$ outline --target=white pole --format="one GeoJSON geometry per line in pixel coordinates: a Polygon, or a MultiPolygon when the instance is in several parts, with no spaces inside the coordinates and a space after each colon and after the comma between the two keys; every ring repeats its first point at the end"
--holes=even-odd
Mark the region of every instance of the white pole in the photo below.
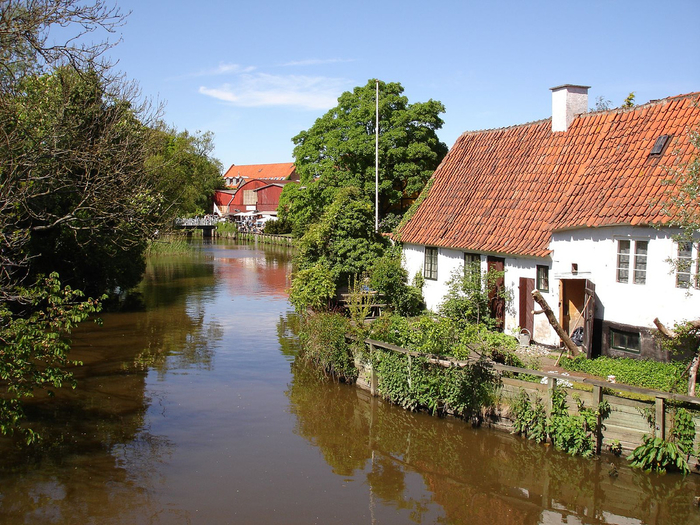
{"type": "Polygon", "coordinates": [[[379,80],[376,80],[376,108],[375,131],[375,232],[379,232],[379,192],[378,188],[379,182],[379,80]]]}

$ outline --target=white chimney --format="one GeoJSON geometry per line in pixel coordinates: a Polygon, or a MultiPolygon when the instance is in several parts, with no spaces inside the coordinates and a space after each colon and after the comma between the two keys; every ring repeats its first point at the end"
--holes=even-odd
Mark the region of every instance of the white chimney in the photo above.
{"type": "Polygon", "coordinates": [[[567,84],[551,88],[552,94],[552,132],[557,132],[566,131],[576,115],[587,112],[588,110],[588,90],[591,86],[583,86],[567,84]]]}

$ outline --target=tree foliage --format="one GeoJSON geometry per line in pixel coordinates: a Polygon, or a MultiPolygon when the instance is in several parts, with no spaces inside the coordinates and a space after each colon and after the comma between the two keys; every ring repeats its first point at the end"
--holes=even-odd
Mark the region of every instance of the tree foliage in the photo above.
{"type": "Polygon", "coordinates": [[[311,226],[299,242],[295,262],[297,267],[302,270],[321,262],[328,265],[332,271],[337,285],[347,284],[351,276],[365,273],[373,263],[375,259],[381,255],[384,245],[383,239],[374,232],[372,205],[362,197],[361,191],[357,188],[347,187],[339,191],[334,201],[325,211],[322,217],[311,226]]]}
{"type": "Polygon", "coordinates": [[[62,286],[55,273],[30,288],[22,288],[17,291],[23,298],[24,309],[20,313],[9,311],[7,303],[0,303],[0,387],[3,394],[0,400],[0,433],[5,434],[21,433],[29,443],[39,438],[30,428],[21,426],[22,410],[18,400],[32,395],[36,388],[60,388],[65,382],[75,386],[71,373],[65,370],[66,365],[77,363],[68,358],[70,343],[68,337],[75,326],[100,310],[100,301],[91,298],[85,299],[82,292],[62,286]]]}
{"type": "Polygon", "coordinates": [[[70,329],[100,308],[99,300],[83,299],[83,291],[96,298],[107,291],[130,288],[139,282],[145,267],[144,252],[153,233],[181,207],[195,209],[203,201],[191,194],[206,191],[214,185],[219,166],[209,158],[211,135],[192,136],[165,129],[158,121],[158,111],[142,100],[135,86],[120,79],[99,56],[112,45],[107,39],[87,40],[103,31],[109,34],[125,20],[118,10],[99,0],[1,0],[0,5],[0,318],[0,377],[7,394],[0,408],[0,432],[9,433],[21,423],[20,399],[30,395],[35,388],[58,387],[71,377],[67,372],[70,329]],[[53,38],[56,27],[66,40],[59,42],[53,38]]]}
{"type": "Polygon", "coordinates": [[[194,216],[209,213],[211,209],[211,201],[215,190],[225,188],[224,180],[221,175],[222,167],[219,161],[211,156],[214,146],[212,132],[190,134],[187,130],[181,132],[159,125],[154,131],[154,152],[145,165],[151,170],[156,190],[166,205],[164,211],[181,216],[194,216]]]}
{"type": "MultiPolygon", "coordinates": [[[[375,186],[376,83],[371,79],[366,85],[344,93],[339,97],[337,106],[318,119],[310,129],[303,131],[293,138],[295,163],[303,188],[285,187],[279,205],[295,225],[298,232],[319,217],[333,200],[338,189],[351,186],[359,189],[361,197],[374,203],[375,186]]],[[[380,217],[392,211],[402,213],[413,197],[419,193],[447,152],[447,146],[438,139],[436,132],[444,124],[439,115],[444,112],[444,105],[434,100],[410,104],[400,84],[379,82],[379,170],[380,217]]]]}

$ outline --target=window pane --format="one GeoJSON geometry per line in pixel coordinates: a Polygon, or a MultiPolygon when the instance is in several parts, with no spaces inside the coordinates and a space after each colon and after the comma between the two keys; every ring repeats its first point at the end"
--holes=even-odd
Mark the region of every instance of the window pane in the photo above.
{"type": "Polygon", "coordinates": [[[479,254],[464,253],[464,275],[470,277],[474,279],[480,278],[481,269],[480,268],[481,258],[479,254]]]}
{"type": "Polygon", "coordinates": [[[635,284],[646,284],[647,255],[648,247],[648,241],[636,241],[635,252],[634,281],[635,284]]]}
{"type": "Polygon", "coordinates": [[[617,268],[617,282],[624,283],[629,282],[630,251],[630,240],[619,240],[618,243],[617,268]]]}
{"type": "Polygon", "coordinates": [[[424,276],[426,279],[437,280],[437,260],[438,252],[437,248],[425,247],[424,270],[424,276]]]}
{"type": "Polygon", "coordinates": [[[689,288],[691,281],[692,255],[692,243],[687,242],[683,242],[678,244],[678,255],[676,277],[676,286],[680,288],[689,288]]]}
{"type": "Polygon", "coordinates": [[[610,346],[619,350],[623,350],[628,352],[639,353],[641,349],[641,338],[639,333],[635,332],[625,332],[613,329],[610,329],[610,346]]]}
{"type": "Polygon", "coordinates": [[[549,267],[542,265],[537,265],[537,290],[544,292],[549,292],[549,267]]]}

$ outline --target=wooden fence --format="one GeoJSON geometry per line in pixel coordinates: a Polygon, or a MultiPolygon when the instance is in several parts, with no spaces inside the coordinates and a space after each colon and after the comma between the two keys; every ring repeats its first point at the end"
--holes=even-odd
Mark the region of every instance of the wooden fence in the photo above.
{"type": "Polygon", "coordinates": [[[220,232],[216,231],[215,234],[218,237],[225,237],[237,240],[242,240],[258,242],[265,244],[271,244],[293,247],[293,241],[292,237],[284,235],[269,234],[249,232],[241,232],[237,231],[229,232],[220,232]]]}
{"type": "MultiPolygon", "coordinates": [[[[486,422],[490,425],[510,431],[513,426],[509,408],[512,400],[523,390],[532,398],[532,394],[540,396],[549,410],[551,406],[551,392],[559,385],[570,383],[575,387],[565,387],[570,413],[577,413],[574,394],[589,407],[596,406],[605,399],[611,406],[610,416],[604,421],[598,421],[596,432],[596,449],[599,454],[602,447],[615,441],[619,442],[624,450],[632,450],[642,443],[643,436],[652,432],[655,436],[664,438],[668,436],[673,415],[670,409],[680,405],[695,410],[700,410],[700,398],[693,397],[582,377],[577,377],[510,366],[492,362],[493,369],[502,373],[508,373],[513,377],[503,377],[498,404],[494,418],[486,422]],[[546,378],[545,384],[517,379],[518,374],[546,378]],[[624,398],[624,393],[633,394],[636,399],[624,398]],[[651,420],[655,426],[652,430],[648,424],[651,420]]],[[[369,346],[370,354],[379,348],[412,356],[426,357],[428,362],[445,367],[462,367],[472,364],[474,360],[460,361],[450,358],[421,354],[390,344],[366,338],[364,343],[369,346]]],[[[357,385],[368,390],[372,396],[378,395],[378,377],[370,363],[358,362],[360,372],[357,385]]],[[[695,448],[699,442],[700,416],[693,414],[696,431],[695,448]]]]}

